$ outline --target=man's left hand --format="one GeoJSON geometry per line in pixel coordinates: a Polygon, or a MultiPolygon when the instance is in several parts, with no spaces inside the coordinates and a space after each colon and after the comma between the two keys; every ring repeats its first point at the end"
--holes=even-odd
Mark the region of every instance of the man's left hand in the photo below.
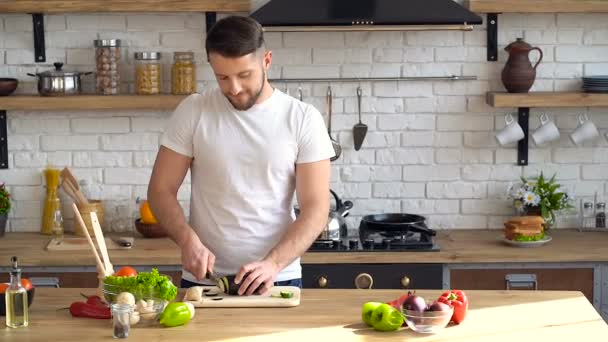
{"type": "Polygon", "coordinates": [[[263,295],[268,292],[273,285],[277,274],[279,271],[278,267],[275,262],[265,259],[265,260],[253,262],[242,266],[235,278],[235,283],[240,285],[238,292],[239,295],[252,295],[257,288],[257,294],[263,295]]]}

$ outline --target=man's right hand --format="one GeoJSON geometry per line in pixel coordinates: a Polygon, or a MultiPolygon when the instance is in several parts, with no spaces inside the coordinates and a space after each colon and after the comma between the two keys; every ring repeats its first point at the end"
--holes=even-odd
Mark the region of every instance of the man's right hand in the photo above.
{"type": "Polygon", "coordinates": [[[197,236],[193,236],[195,237],[190,239],[181,246],[181,250],[182,264],[185,270],[193,274],[197,280],[203,280],[206,276],[207,272],[212,272],[214,267],[215,257],[213,253],[199,240],[197,236]]]}

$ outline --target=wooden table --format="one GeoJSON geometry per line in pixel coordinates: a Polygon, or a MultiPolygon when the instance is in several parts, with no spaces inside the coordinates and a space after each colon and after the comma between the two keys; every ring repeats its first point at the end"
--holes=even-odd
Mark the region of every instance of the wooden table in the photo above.
{"type": "MultiPolygon", "coordinates": [[[[197,309],[196,317],[187,325],[173,328],[133,326],[129,337],[131,341],[362,341],[412,340],[419,341],[455,341],[470,342],[483,341],[502,342],[549,341],[553,342],[592,341],[606,341],[608,334],[608,326],[580,292],[498,291],[469,291],[471,305],[467,320],[458,326],[451,326],[435,335],[422,335],[406,329],[387,333],[377,332],[363,325],[360,318],[362,303],[369,301],[388,301],[402,294],[400,290],[318,290],[304,289],[300,306],[294,308],[216,309],[197,309]]],[[[90,293],[91,289],[55,289],[39,288],[30,310],[30,327],[19,329],[0,328],[0,341],[85,341],[112,340],[111,320],[72,318],[67,310],[57,310],[69,305],[73,301],[81,300],[80,292],[90,293]]],[[[435,298],[441,292],[424,290],[418,293],[426,298],[435,298]]]]}

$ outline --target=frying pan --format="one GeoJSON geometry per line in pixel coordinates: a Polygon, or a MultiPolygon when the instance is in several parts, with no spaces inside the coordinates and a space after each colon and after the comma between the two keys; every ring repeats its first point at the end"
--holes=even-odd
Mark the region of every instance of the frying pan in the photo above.
{"type": "Polygon", "coordinates": [[[436,231],[424,226],[425,218],[419,215],[403,213],[388,213],[386,214],[367,215],[362,218],[362,220],[366,225],[367,229],[371,230],[386,231],[405,231],[427,233],[433,236],[436,236],[436,231]]]}

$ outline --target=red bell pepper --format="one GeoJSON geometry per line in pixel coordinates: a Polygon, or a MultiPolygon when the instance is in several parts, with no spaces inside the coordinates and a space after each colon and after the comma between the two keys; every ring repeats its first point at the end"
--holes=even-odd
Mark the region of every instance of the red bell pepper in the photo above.
{"type": "Polygon", "coordinates": [[[415,294],[410,291],[408,291],[408,293],[386,303],[394,307],[395,309],[400,310],[402,309],[402,306],[404,302],[409,296],[415,294]]]}
{"type": "Polygon", "coordinates": [[[455,324],[459,324],[465,319],[469,304],[468,299],[464,291],[458,290],[451,290],[443,293],[438,299],[438,301],[444,303],[453,307],[454,309],[453,315],[451,319],[455,324]]]}
{"type": "Polygon", "coordinates": [[[111,313],[110,309],[111,308],[83,302],[75,302],[70,305],[69,310],[73,317],[81,317],[101,319],[111,319],[111,313]]]}
{"type": "Polygon", "coordinates": [[[108,306],[100,297],[96,295],[88,296],[84,294],[81,293],[82,296],[87,299],[86,303],[89,304],[95,305],[97,306],[108,307],[108,306]]]}

